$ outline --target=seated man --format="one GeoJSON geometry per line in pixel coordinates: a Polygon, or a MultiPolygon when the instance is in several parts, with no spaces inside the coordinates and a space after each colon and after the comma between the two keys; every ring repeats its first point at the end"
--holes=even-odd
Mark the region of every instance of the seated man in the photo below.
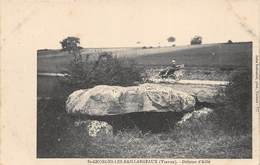
{"type": "Polygon", "coordinates": [[[177,67],[176,62],[175,60],[172,60],[172,62],[171,66],[167,67],[168,68],[160,72],[159,76],[161,76],[163,78],[168,78],[169,76],[174,74],[175,72],[175,71],[179,70],[179,67],[177,67]]]}

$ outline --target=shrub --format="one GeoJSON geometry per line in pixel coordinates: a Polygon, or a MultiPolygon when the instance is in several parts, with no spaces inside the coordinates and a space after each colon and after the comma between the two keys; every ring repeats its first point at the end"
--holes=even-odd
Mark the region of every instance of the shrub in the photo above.
{"type": "Polygon", "coordinates": [[[229,82],[230,82],[224,91],[224,100],[223,98],[221,99],[226,101],[225,102],[224,106],[218,108],[216,112],[218,116],[218,119],[220,126],[231,132],[235,131],[236,132],[251,132],[252,120],[252,92],[251,75],[251,71],[247,70],[246,71],[242,71],[237,73],[232,76],[229,82]]]}
{"type": "Polygon", "coordinates": [[[68,69],[67,75],[60,80],[60,84],[65,91],[66,94],[70,93],[73,91],[80,89],[91,88],[97,85],[112,85],[129,86],[133,85],[137,82],[142,80],[142,70],[136,66],[134,61],[126,58],[124,59],[122,58],[120,59],[111,55],[113,54],[108,52],[103,52],[97,55],[97,60],[90,59],[90,55],[87,56],[85,60],[83,60],[81,55],[79,51],[73,51],[74,58],[70,65],[68,69]]]}

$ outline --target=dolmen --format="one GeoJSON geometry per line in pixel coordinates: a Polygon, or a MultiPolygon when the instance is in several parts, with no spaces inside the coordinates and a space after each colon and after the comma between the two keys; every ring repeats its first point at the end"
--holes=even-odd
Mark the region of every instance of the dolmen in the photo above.
{"type": "Polygon", "coordinates": [[[70,115],[76,118],[77,125],[82,123],[87,125],[87,130],[90,136],[110,136],[117,130],[137,127],[145,131],[159,132],[164,130],[168,130],[172,123],[180,122],[185,114],[192,113],[195,109],[196,103],[196,99],[193,95],[171,87],[160,84],[151,84],[147,83],[136,86],[131,86],[125,87],[119,86],[99,85],[89,89],[82,89],[75,91],[71,94],[69,96],[66,102],[66,112],[70,115]]]}

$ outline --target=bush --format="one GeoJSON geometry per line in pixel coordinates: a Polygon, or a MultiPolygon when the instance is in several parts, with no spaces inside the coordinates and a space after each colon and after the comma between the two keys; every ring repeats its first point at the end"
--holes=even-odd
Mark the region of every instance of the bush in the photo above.
{"type": "Polygon", "coordinates": [[[142,75],[141,77],[142,70],[136,66],[134,61],[129,59],[120,59],[116,57],[112,56],[112,53],[104,52],[98,55],[96,60],[91,59],[88,55],[84,61],[79,51],[74,51],[74,58],[69,67],[67,74],[64,78],[60,79],[60,84],[65,91],[66,94],[70,93],[76,90],[81,89],[91,88],[97,85],[112,85],[129,86],[134,85],[138,82],[142,80],[142,75]]]}
{"type": "Polygon", "coordinates": [[[221,99],[226,101],[225,102],[224,106],[218,108],[216,112],[218,116],[218,119],[220,126],[230,132],[251,132],[252,122],[252,96],[251,71],[247,70],[246,71],[242,71],[237,73],[233,75],[229,82],[231,82],[229,84],[224,91],[224,100],[223,98],[221,99]]]}
{"type": "Polygon", "coordinates": [[[191,45],[197,45],[202,44],[202,37],[200,36],[196,36],[198,35],[194,36],[191,40],[191,45]]]}

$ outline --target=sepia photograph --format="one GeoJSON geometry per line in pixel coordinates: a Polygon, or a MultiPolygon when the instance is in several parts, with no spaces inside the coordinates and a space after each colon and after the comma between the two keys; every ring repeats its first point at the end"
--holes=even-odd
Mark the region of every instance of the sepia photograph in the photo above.
{"type": "Polygon", "coordinates": [[[259,106],[260,102],[259,89],[259,18],[260,5],[258,0],[193,0],[127,0],[123,1],[117,0],[2,0],[1,5],[1,80],[0,84],[1,100],[0,104],[1,112],[0,164],[106,164],[205,164],[209,165],[222,164],[259,164],[259,106]]]}
{"type": "Polygon", "coordinates": [[[82,8],[82,12],[86,12],[86,16],[82,17],[82,21],[90,21],[91,27],[85,26],[79,28],[81,19],[74,20],[80,12],[70,12],[72,19],[66,17],[66,24],[73,28],[68,33],[57,30],[57,36],[49,38],[50,42],[54,44],[52,48],[46,47],[40,47],[37,51],[37,158],[227,158],[248,159],[252,158],[252,47],[251,34],[242,27],[237,25],[236,16],[231,13],[233,5],[248,3],[231,1],[224,6],[216,7],[218,1],[202,6],[195,6],[195,3],[188,3],[177,1],[162,2],[160,8],[155,8],[154,3],[141,6],[136,1],[130,5],[123,2],[114,1],[110,3],[90,3],[82,8]],[[204,14],[205,10],[211,9],[210,13],[204,14]],[[101,13],[96,17],[92,17],[97,13],[101,13]]]}

